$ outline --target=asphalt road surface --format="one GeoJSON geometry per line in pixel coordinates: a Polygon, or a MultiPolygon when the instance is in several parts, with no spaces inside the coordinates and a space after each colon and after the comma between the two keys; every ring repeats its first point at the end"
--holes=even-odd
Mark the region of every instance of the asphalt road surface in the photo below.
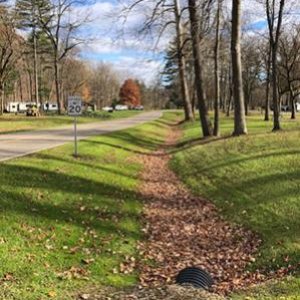
{"type": "MultiPolygon", "coordinates": [[[[73,125],[69,125],[63,127],[19,133],[5,134],[0,135],[0,161],[3,161],[31,154],[39,151],[56,147],[72,141],[74,140],[74,129],[73,125]]],[[[145,112],[133,117],[118,120],[98,122],[96,123],[82,124],[78,125],[78,140],[85,139],[91,136],[100,135],[116,131],[125,129],[157,119],[163,114],[159,111],[154,111],[152,112],[145,112]]]]}

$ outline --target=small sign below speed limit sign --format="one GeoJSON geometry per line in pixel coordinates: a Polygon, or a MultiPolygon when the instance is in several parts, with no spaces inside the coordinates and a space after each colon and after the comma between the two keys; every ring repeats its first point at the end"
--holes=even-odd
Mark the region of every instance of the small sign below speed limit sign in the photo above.
{"type": "Polygon", "coordinates": [[[68,115],[71,116],[80,116],[82,113],[82,101],[80,97],[71,96],[73,97],[68,97],[68,115]]]}

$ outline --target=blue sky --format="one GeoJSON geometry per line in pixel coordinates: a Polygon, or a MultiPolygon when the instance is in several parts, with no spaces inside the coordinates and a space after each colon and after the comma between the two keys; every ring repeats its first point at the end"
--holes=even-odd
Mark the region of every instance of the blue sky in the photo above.
{"type": "MultiPolygon", "coordinates": [[[[92,41],[83,47],[81,53],[82,58],[93,62],[102,61],[110,63],[119,71],[121,77],[133,77],[144,81],[148,84],[156,80],[158,73],[162,70],[164,62],[164,50],[168,46],[169,39],[168,35],[162,37],[154,52],[155,45],[155,41],[149,37],[141,39],[136,37],[136,31],[144,21],[143,10],[141,14],[134,13],[129,16],[125,24],[123,24],[123,20],[117,17],[118,14],[122,8],[122,1],[96,0],[93,5],[87,5],[83,8],[91,15],[91,23],[83,29],[81,34],[90,37],[92,41]],[[119,34],[123,29],[125,32],[125,36],[119,34]]],[[[129,0],[123,0],[124,4],[129,0]]],[[[152,4],[156,2],[150,1],[152,4]]]]}
{"type": "MultiPolygon", "coordinates": [[[[121,2],[125,3],[132,0],[88,0],[87,5],[79,8],[79,11],[84,10],[90,14],[91,18],[91,22],[84,28],[82,33],[93,41],[83,47],[81,53],[81,57],[94,63],[98,61],[102,61],[110,63],[119,71],[121,76],[126,77],[135,77],[142,80],[150,84],[157,76],[158,72],[163,68],[164,48],[165,50],[171,37],[170,33],[163,36],[155,52],[153,52],[154,41],[150,39],[137,40],[131,33],[143,23],[146,8],[140,10],[140,13],[134,13],[130,15],[124,27],[123,21],[116,17],[122,6],[121,2]],[[125,29],[125,38],[120,38],[119,34],[121,29],[125,29]]],[[[243,0],[243,16],[246,23],[246,29],[251,34],[264,31],[267,25],[264,10],[262,6],[258,4],[256,0],[243,0]]],[[[225,5],[230,15],[230,4],[232,0],[225,0],[225,5]]],[[[295,0],[294,5],[300,6],[300,0],[295,0]]],[[[144,0],[152,5],[157,1],[144,0]]],[[[289,0],[290,5],[294,0],[289,0]]]]}
{"type": "Polygon", "coordinates": [[[91,38],[91,41],[82,47],[80,56],[84,59],[96,63],[102,61],[112,64],[119,73],[121,77],[133,77],[144,81],[148,84],[155,80],[159,71],[163,65],[163,59],[164,55],[163,50],[167,44],[167,40],[162,39],[166,44],[156,51],[152,51],[154,43],[149,39],[142,39],[138,40],[132,33],[139,27],[143,20],[143,16],[135,14],[130,15],[125,25],[117,16],[122,7],[119,1],[97,0],[91,5],[87,5],[83,8],[78,8],[79,10],[83,9],[90,14],[91,22],[83,28],[81,35],[91,38]],[[125,36],[120,34],[121,30],[125,30],[125,36]]]}

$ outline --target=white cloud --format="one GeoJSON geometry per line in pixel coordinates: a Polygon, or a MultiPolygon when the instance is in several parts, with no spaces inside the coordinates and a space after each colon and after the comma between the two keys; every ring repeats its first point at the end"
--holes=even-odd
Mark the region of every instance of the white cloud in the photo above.
{"type": "Polygon", "coordinates": [[[157,60],[135,59],[137,58],[123,56],[122,58],[121,56],[119,61],[114,63],[116,70],[118,70],[123,78],[133,77],[142,80],[147,84],[151,84],[155,78],[159,73],[161,70],[162,66],[162,62],[157,60]]]}
{"type": "MultiPolygon", "coordinates": [[[[149,52],[154,49],[156,32],[152,35],[143,38],[137,35],[137,30],[140,29],[145,20],[146,15],[150,12],[157,1],[145,0],[142,6],[138,7],[125,19],[124,15],[120,18],[120,13],[129,0],[115,1],[101,0],[103,1],[97,1],[93,4],[82,7],[78,7],[78,14],[89,13],[91,21],[82,32],[87,35],[93,41],[81,48],[86,57],[90,56],[92,60],[107,60],[114,65],[125,76],[132,76],[140,78],[147,82],[151,82],[157,74],[162,64],[161,58],[157,59],[149,60],[149,52]]],[[[266,21],[266,17],[263,5],[259,4],[257,0],[243,0],[243,19],[246,24],[253,24],[248,29],[248,35],[253,36],[260,34],[265,31],[264,24],[266,21]]],[[[289,0],[287,3],[286,12],[290,12],[292,7],[293,14],[286,14],[285,20],[290,23],[298,17],[295,13],[300,11],[300,0],[289,0]]],[[[156,48],[157,53],[162,53],[167,47],[173,33],[172,30],[162,36],[156,48]]],[[[225,0],[225,5],[226,13],[230,19],[232,0],[225,0]]]]}
{"type": "Polygon", "coordinates": [[[83,7],[77,7],[77,14],[89,14],[91,21],[80,33],[84,35],[88,34],[88,36],[91,41],[81,47],[82,56],[86,59],[94,61],[107,61],[115,66],[123,78],[130,77],[138,78],[148,83],[152,82],[159,71],[162,63],[161,55],[157,58],[157,54],[162,53],[166,48],[170,40],[170,36],[163,36],[157,45],[156,40],[150,36],[142,38],[137,36],[137,31],[143,23],[145,18],[145,14],[134,11],[126,17],[119,17],[120,13],[124,7],[124,3],[118,2],[99,1],[91,5],[87,5],[83,7]]]}

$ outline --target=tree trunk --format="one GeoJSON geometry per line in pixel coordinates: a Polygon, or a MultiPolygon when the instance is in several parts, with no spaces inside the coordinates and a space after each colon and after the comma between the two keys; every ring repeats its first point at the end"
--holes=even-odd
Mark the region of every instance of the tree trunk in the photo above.
{"type": "Polygon", "coordinates": [[[20,99],[22,103],[24,99],[23,98],[23,85],[21,75],[19,78],[19,85],[20,99]]]}
{"type": "Polygon", "coordinates": [[[290,92],[290,97],[291,113],[291,119],[296,119],[296,110],[295,99],[293,91],[290,92]]]}
{"type": "Polygon", "coordinates": [[[233,96],[233,91],[232,74],[232,63],[231,66],[229,64],[228,77],[229,94],[227,109],[226,107],[226,116],[228,117],[230,116],[230,112],[232,104],[233,96]]]}
{"type": "Polygon", "coordinates": [[[0,98],[1,96],[0,102],[1,100],[0,114],[3,115],[4,111],[4,87],[2,83],[0,86],[0,98]]]}
{"type": "Polygon", "coordinates": [[[267,121],[269,121],[270,117],[269,119],[270,101],[270,81],[271,57],[271,46],[269,46],[267,61],[267,70],[266,87],[266,91],[265,108],[265,116],[264,120],[267,121]]]}
{"type": "Polygon", "coordinates": [[[183,99],[184,105],[185,117],[185,121],[194,120],[193,110],[190,98],[186,74],[186,63],[183,51],[183,32],[181,20],[181,13],[180,4],[179,0],[174,0],[175,13],[176,31],[177,52],[179,71],[180,78],[181,94],[183,99]]]}
{"type": "Polygon", "coordinates": [[[33,36],[34,44],[33,42],[34,48],[34,76],[35,94],[35,101],[38,108],[39,100],[39,89],[38,74],[37,57],[37,42],[36,35],[36,31],[34,28],[33,32],[33,36]]]}
{"type": "Polygon", "coordinates": [[[221,99],[222,104],[221,107],[224,114],[226,113],[227,102],[228,90],[228,79],[227,81],[228,77],[227,72],[223,66],[222,70],[221,81],[221,93],[222,101],[221,99]]]}
{"type": "Polygon", "coordinates": [[[193,114],[195,115],[196,104],[197,92],[196,94],[195,81],[192,86],[192,92],[193,90],[192,97],[192,104],[193,114]]]}
{"type": "Polygon", "coordinates": [[[215,67],[215,91],[214,112],[214,130],[213,132],[214,136],[219,136],[220,132],[219,120],[220,92],[220,70],[219,66],[220,38],[220,33],[221,3],[222,0],[218,0],[217,14],[216,17],[216,36],[214,53],[215,67]]]}
{"type": "Polygon", "coordinates": [[[245,114],[245,108],[243,90],[242,73],[241,50],[240,46],[241,26],[241,0],[233,0],[232,9],[232,36],[231,51],[232,55],[233,83],[233,93],[235,110],[234,113],[234,130],[233,135],[240,135],[247,134],[247,130],[245,114]]]}
{"type": "Polygon", "coordinates": [[[32,81],[32,77],[30,71],[28,70],[29,87],[30,89],[30,102],[33,102],[33,90],[32,81]]]}
{"type": "MultiPolygon", "coordinates": [[[[269,114],[270,106],[270,85],[269,78],[267,84],[266,88],[266,92],[265,109],[265,116],[264,120],[267,121],[271,120],[270,119],[269,116],[270,112],[269,114]]],[[[268,76],[270,76],[269,74],[268,76]]]]}
{"type": "Polygon", "coordinates": [[[245,115],[248,116],[249,112],[249,104],[250,100],[249,102],[250,95],[249,97],[248,91],[245,96],[245,115]]]}
{"type": "Polygon", "coordinates": [[[211,121],[210,121],[207,109],[204,89],[203,86],[203,72],[201,62],[200,40],[199,33],[199,22],[197,14],[196,1],[194,0],[188,0],[189,7],[189,11],[191,26],[191,32],[193,52],[194,64],[195,78],[195,82],[198,100],[200,120],[204,137],[212,136],[213,133],[211,121]]]}
{"type": "Polygon", "coordinates": [[[280,104],[278,100],[278,93],[277,86],[278,82],[277,77],[277,45],[275,44],[272,50],[272,75],[273,101],[273,110],[274,114],[273,119],[274,124],[273,127],[273,131],[276,131],[281,130],[280,119],[280,104]]]}
{"type": "Polygon", "coordinates": [[[281,103],[278,100],[278,92],[277,63],[277,59],[278,45],[280,37],[283,15],[285,4],[285,0],[280,0],[278,15],[275,19],[274,11],[274,7],[270,8],[268,0],[266,7],[267,17],[269,30],[271,50],[271,56],[272,74],[273,106],[274,113],[273,114],[273,131],[281,130],[280,121],[280,107],[281,103]],[[274,31],[275,27],[274,24],[277,19],[277,24],[275,32],[274,31]]]}
{"type": "Polygon", "coordinates": [[[54,64],[55,86],[56,97],[58,109],[58,114],[61,114],[62,110],[60,96],[60,90],[59,73],[59,67],[57,59],[57,55],[56,53],[54,60],[54,64]]]}

